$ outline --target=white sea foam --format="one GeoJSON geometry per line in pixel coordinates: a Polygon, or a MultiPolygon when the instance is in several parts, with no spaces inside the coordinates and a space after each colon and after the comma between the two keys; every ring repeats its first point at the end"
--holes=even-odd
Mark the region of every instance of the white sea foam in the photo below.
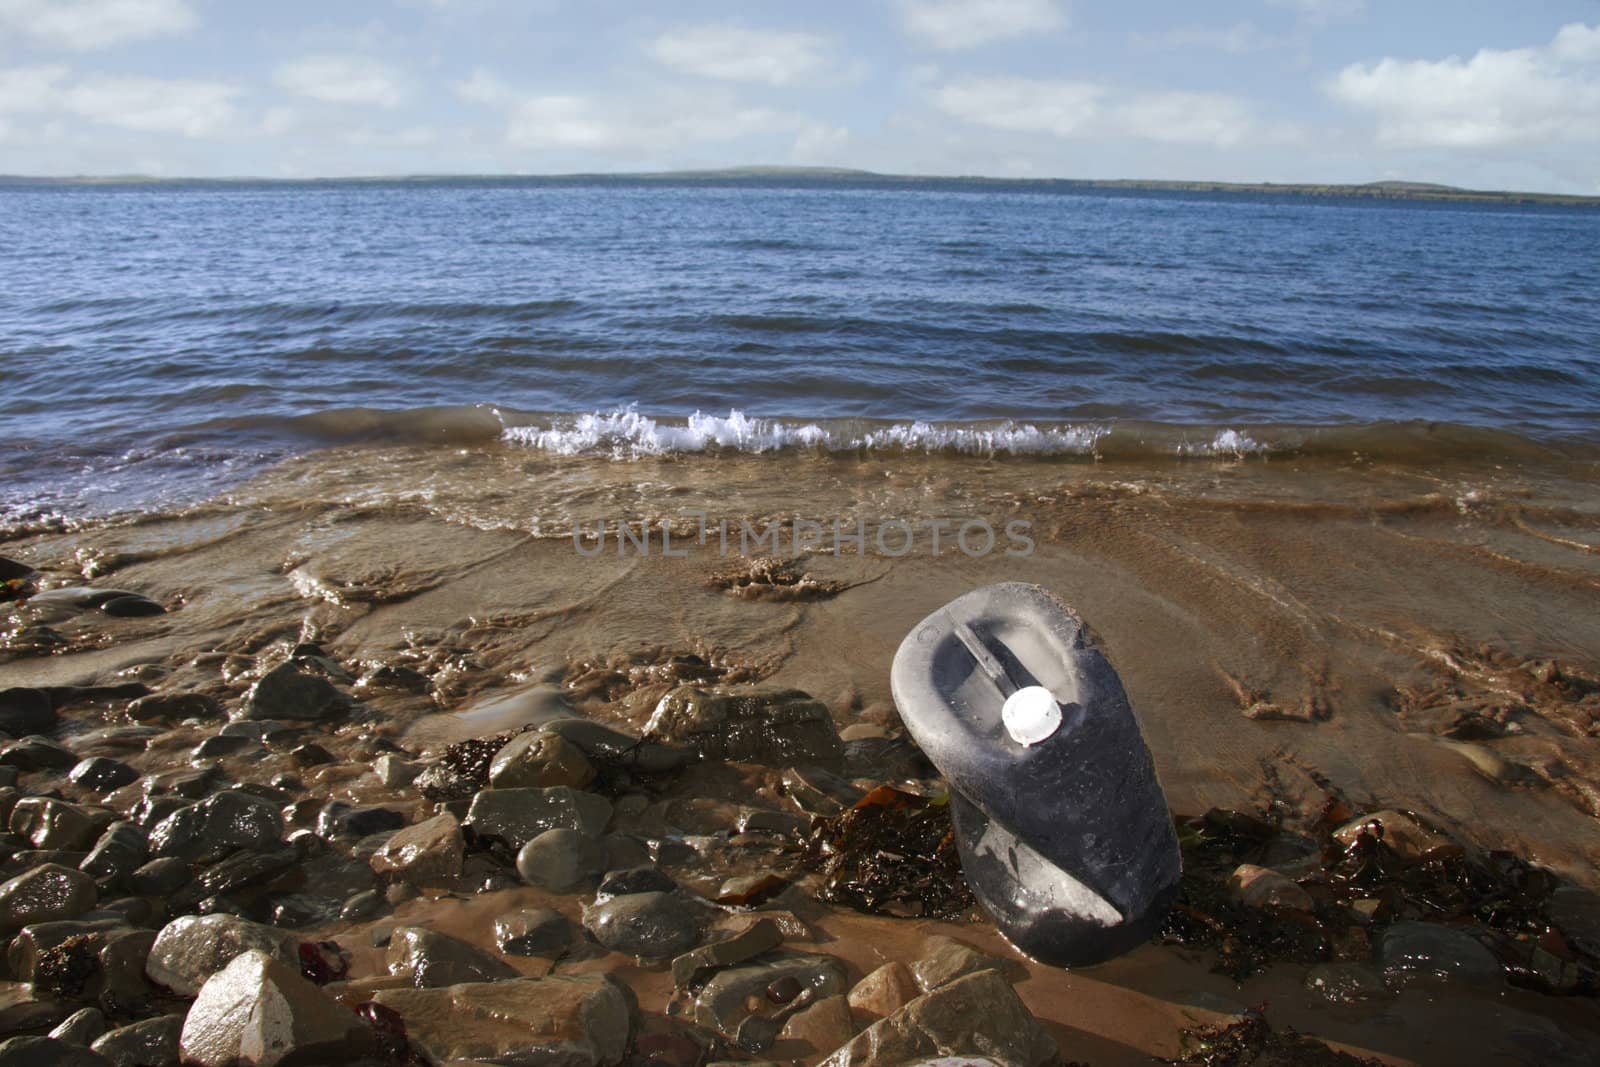
{"type": "Polygon", "coordinates": [[[1185,442],[1177,446],[1177,454],[1187,456],[1236,456],[1240,457],[1269,451],[1269,447],[1246,434],[1230,428],[1219,431],[1210,442],[1200,443],[1185,442]]]}

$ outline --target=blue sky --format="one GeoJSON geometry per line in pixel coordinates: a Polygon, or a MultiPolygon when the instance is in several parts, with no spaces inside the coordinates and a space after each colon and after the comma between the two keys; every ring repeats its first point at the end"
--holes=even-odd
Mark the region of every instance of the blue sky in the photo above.
{"type": "Polygon", "coordinates": [[[1218,0],[1214,2],[1070,0],[823,0],[802,4],[616,0],[358,0],[248,4],[218,0],[0,0],[0,173],[305,177],[421,173],[556,173],[784,164],[848,166],[897,173],[1056,177],[1360,182],[1394,178],[1479,186],[1600,194],[1600,4],[1593,0],[1218,0]]]}

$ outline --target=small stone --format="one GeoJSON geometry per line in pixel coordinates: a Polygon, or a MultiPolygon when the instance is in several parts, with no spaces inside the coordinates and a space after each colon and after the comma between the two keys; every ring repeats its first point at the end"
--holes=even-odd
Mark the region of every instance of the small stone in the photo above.
{"type": "Polygon", "coordinates": [[[10,766],[24,773],[42,770],[64,770],[73,766],[79,761],[77,755],[65,747],[39,735],[28,735],[0,749],[0,766],[10,766]]]}
{"type": "Polygon", "coordinates": [[[327,924],[341,916],[341,901],[321,894],[293,893],[272,897],[271,924],[276,927],[292,929],[327,924]]]}
{"type": "Polygon", "coordinates": [[[807,815],[815,817],[829,817],[839,815],[864,797],[864,791],[839,776],[818,768],[800,768],[790,767],[784,771],[781,779],[785,794],[807,815]]]}
{"type": "Polygon", "coordinates": [[[608,857],[605,847],[601,842],[577,830],[558,827],[543,832],[521,848],[516,857],[517,872],[524,882],[560,894],[574,892],[592,881],[603,870],[608,857]]]}
{"type": "Polygon", "coordinates": [[[162,605],[148,598],[137,595],[111,597],[100,605],[100,610],[111,617],[128,618],[149,617],[165,614],[166,610],[162,605]]]}
{"type": "Polygon", "coordinates": [[[1315,964],[1308,972],[1304,981],[1305,988],[1334,1003],[1347,1004],[1386,997],[1388,990],[1381,976],[1365,965],[1347,962],[1315,964]]]}
{"type": "Polygon", "coordinates": [[[358,1060],[378,1049],[375,1036],[360,1016],[339,1004],[281,960],[258,949],[241,954],[205,982],[182,1024],[181,1047],[184,1062],[199,1067],[235,1067],[241,1063],[256,1067],[276,1067],[280,1064],[339,1064],[358,1060]]]}
{"type": "Polygon", "coordinates": [[[37,734],[42,735],[53,732],[57,727],[59,720],[49,695],[41,689],[14,687],[0,691],[0,733],[14,737],[37,734]]]}
{"type": "Polygon", "coordinates": [[[300,857],[294,848],[284,846],[261,852],[241,850],[202,871],[178,898],[182,905],[210,896],[222,896],[271,881],[299,862],[300,857]]]}
{"type": "Polygon", "coordinates": [[[1265,911],[1293,911],[1309,913],[1315,910],[1314,902],[1308,893],[1294,881],[1277,871],[1250,864],[1240,864],[1229,878],[1229,891],[1245,906],[1265,911]]]}
{"type": "Polygon", "coordinates": [[[48,797],[36,797],[20,799],[13,807],[9,822],[11,832],[25,839],[37,849],[77,851],[86,851],[115,816],[105,809],[84,807],[48,797]]]}
{"type": "Polygon", "coordinates": [[[1600,895],[1576,886],[1562,885],[1551,894],[1548,907],[1548,916],[1571,943],[1590,956],[1600,957],[1600,895]]]}
{"type": "Polygon", "coordinates": [[[416,885],[408,881],[397,881],[385,888],[385,899],[392,906],[398,906],[419,896],[421,892],[416,885]]]}
{"type": "Polygon", "coordinates": [[[587,974],[510,980],[433,989],[378,990],[371,999],[404,1018],[407,1035],[436,1063],[511,1063],[560,1067],[619,1067],[632,1043],[635,1027],[635,1010],[630,992],[610,976],[587,974]]]}
{"type": "Polygon", "coordinates": [[[318,835],[330,839],[345,837],[367,837],[371,835],[404,828],[408,821],[405,813],[380,806],[366,806],[354,807],[337,802],[325,806],[318,817],[316,829],[318,835]]]}
{"type": "Polygon", "coordinates": [[[600,904],[612,898],[634,894],[652,892],[670,893],[678,889],[678,885],[669,875],[652,866],[640,865],[635,867],[607,872],[597,887],[595,903],[600,904]]]}
{"type": "Polygon", "coordinates": [[[190,760],[194,762],[227,758],[247,750],[259,748],[259,743],[255,740],[247,737],[215,735],[207,738],[190,751],[190,760]]]}
{"type": "Polygon", "coordinates": [[[300,672],[293,663],[285,663],[264,675],[246,694],[236,718],[249,720],[272,719],[290,721],[325,720],[343,713],[351,707],[351,700],[324,678],[300,672]]]}
{"type": "Polygon", "coordinates": [[[174,1063],[179,1057],[179,1038],[184,1026],[184,1016],[180,1014],[169,1014],[138,1022],[108,1031],[92,1043],[91,1049],[118,1067],[149,1067],[174,1063]]]}
{"type": "MultiPolygon", "coordinates": [[[[846,987],[845,966],[832,956],[792,952],[773,952],[742,965],[726,968],[713,975],[694,1000],[694,1019],[697,1024],[736,1040],[742,1029],[754,1019],[758,1027],[766,1031],[765,1042],[775,1038],[781,1025],[775,1017],[780,1007],[768,997],[768,990],[787,979],[798,987],[795,996],[788,998],[792,1003],[803,993],[813,1000],[843,994],[846,987]]],[[[754,1032],[746,1031],[747,1039],[754,1032]]]]}
{"type": "Polygon", "coordinates": [[[93,879],[80,871],[54,864],[45,864],[19,875],[0,885],[0,934],[10,934],[32,923],[70,919],[89,911],[96,902],[98,894],[93,879]]]}
{"type": "Polygon", "coordinates": [[[776,923],[763,917],[734,935],[682,954],[673,959],[671,968],[675,987],[681,990],[688,988],[710,971],[740,963],[777,948],[782,944],[783,936],[776,923]]]}
{"type": "Polygon", "coordinates": [[[490,954],[466,942],[422,927],[404,926],[393,929],[385,963],[390,974],[407,978],[418,988],[441,987],[467,983],[483,983],[518,977],[518,972],[490,954]]]}
{"type": "Polygon", "coordinates": [[[157,693],[135,699],[126,708],[126,715],[135,722],[145,722],[154,720],[175,721],[190,718],[210,719],[220,716],[223,711],[222,705],[214,697],[199,693],[157,693]]]}
{"type": "Polygon", "coordinates": [[[852,988],[848,995],[849,1006],[857,1014],[872,1021],[894,1014],[922,993],[910,968],[900,961],[893,961],[878,968],[866,976],[852,988]]]}
{"type": "Polygon", "coordinates": [[[387,689],[415,693],[426,693],[432,686],[427,676],[409,667],[398,665],[382,665],[363,675],[355,684],[359,688],[387,689]]]}
{"type": "Polygon", "coordinates": [[[399,788],[412,783],[421,769],[420,764],[400,758],[391,754],[379,757],[373,764],[373,772],[387,788],[399,788]]]}
{"type": "Polygon", "coordinates": [[[98,880],[111,881],[130,874],[145,861],[147,847],[146,834],[137,824],[125,821],[110,823],[78,868],[98,880]]]}
{"type": "Polygon", "coordinates": [[[692,758],[692,753],[685,749],[631,736],[592,720],[577,718],[563,718],[544,724],[542,730],[559,736],[576,746],[593,762],[614,766],[646,774],[663,774],[678,770],[692,758]]]}
{"type": "Polygon", "coordinates": [[[846,998],[840,994],[820,999],[790,1017],[779,1033],[780,1039],[798,1040],[809,1045],[813,1054],[825,1054],[837,1049],[852,1038],[856,1032],[846,998]]]}
{"type": "Polygon", "coordinates": [[[70,1044],[87,1047],[107,1030],[107,1024],[103,1014],[98,1008],[88,1007],[75,1012],[51,1031],[48,1036],[55,1040],[70,1044]]]}
{"type": "Polygon", "coordinates": [[[1419,981],[1435,981],[1487,988],[1497,988],[1504,983],[1503,969],[1493,953],[1468,932],[1430,922],[1397,922],[1384,931],[1377,953],[1386,983],[1396,989],[1419,981]]]}
{"type": "Polygon", "coordinates": [[[189,863],[176,857],[167,857],[150,861],[129,874],[128,885],[134,892],[147,896],[163,897],[171,895],[188,883],[192,877],[189,863]]]}
{"type": "Polygon", "coordinates": [[[738,833],[768,833],[787,837],[800,838],[809,832],[812,820],[809,816],[788,812],[748,809],[742,812],[735,828],[738,833]]]}
{"type": "Polygon", "coordinates": [[[580,789],[591,783],[596,775],[595,768],[581,749],[558,734],[541,731],[529,731],[516,736],[496,753],[489,767],[489,783],[492,788],[543,788],[566,786],[580,789]]]}
{"type": "Polygon", "coordinates": [[[144,971],[152,981],[182,996],[195,996],[211,976],[220,971],[242,953],[258,949],[295,968],[299,962],[299,942],[292,934],[226,914],[201,915],[176,918],[161,929],[150,951],[144,971]]]}
{"type": "Polygon", "coordinates": [[[517,850],[547,830],[559,827],[582,831],[598,838],[611,818],[611,805],[605,798],[566,787],[526,788],[482,790],[475,795],[463,824],[481,837],[500,840],[517,850]]]}
{"type": "Polygon", "coordinates": [[[337,762],[337,758],[321,745],[314,742],[308,742],[291,750],[290,757],[298,766],[305,767],[323,766],[337,762]]]}
{"type": "Polygon", "coordinates": [[[646,727],[645,736],[651,740],[684,744],[701,759],[757,763],[781,766],[797,763],[836,762],[843,757],[843,746],[826,705],[798,690],[785,689],[679,686],[662,697],[646,727]]]}
{"type": "Polygon", "coordinates": [[[139,773],[124,763],[107,757],[97,756],[85,759],[76,764],[69,773],[69,780],[86,789],[99,793],[105,793],[137,780],[139,773]]]}
{"type": "Polygon", "coordinates": [[[494,935],[496,944],[500,951],[512,955],[535,956],[557,956],[571,945],[576,932],[575,926],[564,916],[550,908],[524,909],[499,916],[494,920],[494,935]]]}
{"type": "Polygon", "coordinates": [[[19,1036],[0,1041],[0,1067],[112,1067],[111,1061],[80,1045],[59,1041],[49,1037],[19,1036]]]}
{"type": "Polygon", "coordinates": [[[1363,831],[1375,834],[1391,850],[1404,859],[1415,860],[1434,848],[1451,843],[1447,837],[1424,826],[1408,813],[1392,810],[1385,810],[1354,819],[1335,831],[1333,837],[1348,849],[1363,831]]]}
{"type": "Polygon", "coordinates": [[[650,892],[612,898],[604,903],[585,908],[584,925],[597,940],[608,949],[647,960],[668,959],[679,955],[697,946],[702,939],[707,919],[705,907],[692,905],[677,894],[650,892]]]}
{"type": "Polygon", "coordinates": [[[398,831],[370,856],[369,862],[372,870],[380,874],[408,878],[420,885],[447,886],[462,875],[465,844],[459,823],[453,814],[445,812],[427,820],[398,831]]]}
{"type": "Polygon", "coordinates": [[[984,953],[951,938],[935,935],[925,941],[923,956],[911,964],[910,969],[923,992],[930,992],[961,977],[985,970],[994,970],[1003,974],[1016,969],[1016,964],[984,953]]]}
{"type": "Polygon", "coordinates": [[[277,845],[285,828],[277,807],[265,799],[234,791],[215,794],[197,804],[175,811],[155,826],[150,835],[150,850],[155,857],[176,856],[192,861],[208,862],[220,859],[238,849],[258,849],[277,845]]]}
{"type": "Polygon", "coordinates": [[[340,918],[348,922],[360,922],[373,918],[383,911],[386,903],[382,893],[375,889],[365,891],[351,896],[344,901],[340,908],[340,918]]]}
{"type": "Polygon", "coordinates": [[[997,971],[981,971],[957,979],[918,998],[893,1014],[876,1022],[822,1062],[824,1067],[864,1067],[894,1064],[913,1064],[941,1057],[982,1057],[1014,1067],[1044,1067],[1058,1058],[1058,1048],[1007,982],[997,971]]]}

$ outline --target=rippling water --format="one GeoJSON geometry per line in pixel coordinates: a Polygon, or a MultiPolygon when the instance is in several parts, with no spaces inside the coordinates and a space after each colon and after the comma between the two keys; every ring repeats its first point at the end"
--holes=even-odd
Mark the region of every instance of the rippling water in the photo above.
{"type": "Polygon", "coordinates": [[[0,291],[0,476],[6,511],[102,510],[213,490],[307,444],[380,437],[632,454],[680,449],[890,448],[1087,455],[1136,446],[1177,455],[1416,439],[1416,421],[1448,423],[1451,448],[1519,438],[1560,444],[1600,442],[1600,296],[1593,271],[1600,213],[1579,209],[1054,190],[1017,184],[766,181],[718,183],[535,180],[0,187],[0,233],[8,282],[0,291]]]}

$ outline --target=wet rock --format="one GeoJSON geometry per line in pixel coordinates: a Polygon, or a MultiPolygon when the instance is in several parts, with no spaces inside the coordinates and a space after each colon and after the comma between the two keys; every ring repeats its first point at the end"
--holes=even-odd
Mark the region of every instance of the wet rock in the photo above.
{"type": "Polygon", "coordinates": [[[184,860],[174,857],[166,857],[149,862],[131,872],[128,878],[129,889],[144,896],[164,897],[176,892],[188,883],[192,876],[189,864],[184,860]]]}
{"type": "Polygon", "coordinates": [[[1410,814],[1394,810],[1384,810],[1352,820],[1334,831],[1333,837],[1348,849],[1363,831],[1378,837],[1391,850],[1404,859],[1415,860],[1434,848],[1451,843],[1447,837],[1424,826],[1410,814]]]}
{"type": "Polygon", "coordinates": [[[43,770],[64,770],[73,766],[79,761],[74,752],[40,735],[28,735],[0,749],[0,766],[13,767],[24,773],[43,770]]]}
{"type": "Polygon", "coordinates": [[[751,907],[758,906],[780,895],[790,884],[784,879],[769,872],[759,874],[735,876],[727,879],[719,886],[715,899],[718,903],[736,907],[751,907]]]}
{"type": "Polygon", "coordinates": [[[157,935],[156,931],[145,929],[109,930],[104,936],[104,944],[99,953],[99,976],[96,995],[103,1010],[121,1017],[145,1012],[157,998],[157,991],[145,977],[145,966],[157,935]]]}
{"type": "Polygon", "coordinates": [[[1548,906],[1548,917],[1562,932],[1571,943],[1592,957],[1600,957],[1600,895],[1576,886],[1564,885],[1552,892],[1548,906]]]}
{"type": "Polygon", "coordinates": [[[379,874],[405,878],[419,885],[430,886],[448,885],[462,875],[465,847],[460,825],[454,815],[446,812],[398,831],[371,855],[369,862],[372,870],[379,874]]]}
{"type": "Polygon", "coordinates": [[[577,830],[559,827],[542,832],[519,850],[516,860],[517,872],[524,882],[560,894],[574,892],[593,881],[605,867],[608,856],[603,842],[577,830]]]}
{"type": "Polygon", "coordinates": [[[838,816],[864,798],[865,792],[844,779],[820,768],[800,768],[790,767],[784,771],[781,779],[785,795],[810,817],[838,816]]]}
{"type": "Polygon", "coordinates": [[[209,719],[221,716],[223,712],[222,704],[213,697],[199,693],[169,693],[152,694],[131,701],[126,708],[126,715],[135,722],[162,721],[176,721],[190,718],[209,719]]]}
{"type": "Polygon", "coordinates": [[[30,1036],[18,1036],[0,1042],[0,1067],[111,1067],[111,1062],[88,1048],[48,1037],[30,1036]]]}
{"type": "Polygon", "coordinates": [[[354,1061],[377,1050],[375,1036],[360,1016],[339,1004],[280,960],[259,950],[242,953],[205,982],[182,1024],[180,1042],[185,1063],[200,1067],[276,1067],[280,1064],[336,1064],[354,1061]]]}
{"type": "Polygon", "coordinates": [[[32,688],[13,687],[0,691],[0,733],[14,737],[49,734],[56,729],[59,720],[47,692],[32,688]]]}
{"type": "Polygon", "coordinates": [[[597,838],[611,818],[611,804],[605,798],[566,787],[483,790],[475,795],[463,824],[480,837],[499,840],[514,849],[519,849],[545,831],[559,827],[581,831],[597,838]]]}
{"type": "Polygon", "coordinates": [[[355,684],[360,688],[384,689],[414,693],[426,693],[432,686],[427,676],[409,667],[401,665],[382,665],[371,670],[362,676],[355,684]]]}
{"type": "Polygon", "coordinates": [[[922,993],[911,970],[902,962],[894,961],[880,967],[866,976],[851,989],[848,995],[849,1007],[859,1016],[874,1021],[894,1014],[922,993]]]}
{"type": "Polygon", "coordinates": [[[1389,993],[1382,977],[1369,967],[1358,963],[1335,962],[1315,965],[1307,973],[1304,982],[1305,988],[1334,1003],[1347,1004],[1386,997],[1389,993]]]}
{"type": "Polygon", "coordinates": [[[175,811],[155,826],[150,835],[150,850],[155,857],[175,856],[195,862],[210,862],[221,859],[239,849],[259,849],[276,845],[284,832],[283,821],[276,806],[267,800],[238,792],[230,791],[216,794],[194,805],[175,811]]]}
{"type": "Polygon", "coordinates": [[[290,929],[327,924],[340,917],[342,909],[341,900],[318,894],[293,893],[270,897],[271,908],[270,917],[272,925],[290,929]]]}
{"type": "Polygon", "coordinates": [[[95,958],[110,932],[127,928],[120,919],[80,920],[37,921],[24,927],[12,940],[6,951],[6,961],[13,975],[22,981],[33,982],[39,990],[77,995],[95,970],[95,958]],[[49,972],[61,972],[74,969],[85,971],[67,987],[49,977],[49,972]],[[87,957],[89,962],[86,968],[66,957],[87,957]],[[57,951],[66,946],[66,951],[57,951]]]}
{"type": "Polygon", "coordinates": [[[923,956],[911,964],[910,969],[923,992],[930,992],[963,976],[990,969],[1016,976],[1019,969],[1015,963],[986,954],[951,938],[934,935],[925,941],[923,956]]]}
{"type": "Polygon", "coordinates": [[[518,977],[518,972],[490,954],[461,940],[422,927],[408,926],[393,929],[385,963],[390,974],[407,978],[418,988],[446,987],[464,983],[483,983],[518,977]]]}
{"type": "Polygon", "coordinates": [[[285,663],[264,675],[246,694],[235,718],[249,720],[272,719],[287,721],[327,720],[346,712],[353,702],[323,677],[303,673],[292,663],[285,663]]]}
{"type": "Polygon", "coordinates": [[[54,864],[45,864],[17,876],[0,886],[0,933],[11,933],[32,923],[70,919],[89,911],[96,903],[98,895],[93,878],[80,871],[54,864]]]}
{"type": "Polygon", "coordinates": [[[339,910],[339,917],[347,922],[361,922],[375,917],[384,911],[386,904],[382,893],[375,889],[361,892],[353,895],[344,900],[339,910]]]}
{"type": "Polygon", "coordinates": [[[338,762],[337,758],[323,746],[314,742],[309,742],[291,750],[290,757],[297,766],[304,767],[322,766],[338,762]]]}
{"type": "Polygon", "coordinates": [[[99,793],[105,793],[137,780],[139,773],[121,761],[102,756],[94,756],[78,762],[69,773],[69,780],[86,789],[99,793]]]}
{"type": "Polygon", "coordinates": [[[662,697],[644,732],[650,740],[684,744],[702,759],[784,765],[796,763],[835,762],[843,757],[843,747],[827,706],[799,690],[681,686],[662,697]]]}
{"type": "Polygon", "coordinates": [[[100,610],[110,617],[129,618],[150,617],[165,614],[167,610],[160,604],[143,596],[135,594],[112,597],[104,601],[100,606],[100,610]]]}
{"type": "Polygon", "coordinates": [[[652,892],[670,893],[678,889],[678,885],[669,875],[652,866],[640,865],[631,868],[608,871],[601,880],[596,891],[595,904],[601,904],[615,897],[652,892]]]}
{"type": "Polygon", "coordinates": [[[497,917],[493,925],[495,942],[500,951],[512,955],[535,956],[556,956],[562,954],[572,943],[577,929],[567,918],[552,908],[520,909],[497,917]]]}
{"type": "Polygon", "coordinates": [[[299,942],[292,934],[231,915],[213,914],[202,916],[186,916],[173,920],[161,929],[150,951],[144,971],[152,981],[182,996],[195,996],[205,981],[242,953],[259,949],[290,966],[298,966],[299,942]]]}
{"type": "Polygon", "coordinates": [[[249,887],[268,883],[298,863],[300,858],[295,849],[288,847],[280,847],[268,851],[256,852],[241,850],[201,872],[176,898],[181,908],[206,897],[227,895],[249,887]]]}
{"type": "Polygon", "coordinates": [[[808,1044],[814,1054],[830,1053],[850,1040],[856,1032],[845,996],[836,995],[821,999],[790,1017],[778,1035],[782,1039],[796,1040],[808,1044]]]}
{"type": "Polygon", "coordinates": [[[412,785],[427,799],[443,802],[463,801],[474,796],[478,789],[478,782],[446,762],[438,762],[424,768],[412,779],[412,785]]]}
{"type": "Polygon", "coordinates": [[[645,774],[664,774],[678,770],[692,758],[692,753],[686,749],[632,736],[592,720],[564,717],[541,726],[543,731],[557,735],[579,748],[593,762],[622,768],[645,774]]]}
{"type": "Polygon", "coordinates": [[[331,839],[342,837],[366,837],[374,834],[403,829],[408,821],[405,813],[380,806],[365,806],[353,807],[337,801],[324,807],[318,817],[316,831],[320,836],[331,839]]]}
{"type": "Polygon", "coordinates": [[[441,989],[383,990],[373,993],[373,1000],[403,1017],[408,1035],[435,1062],[521,1063],[573,1067],[618,1067],[632,1042],[636,1013],[631,994],[611,977],[593,974],[568,977],[524,978],[485,984],[460,985],[441,989]]]}
{"type": "Polygon", "coordinates": [[[724,969],[713,975],[694,1000],[694,1022],[742,1043],[747,1051],[758,1050],[775,1039],[781,1026],[781,1017],[810,1002],[845,993],[846,983],[844,964],[831,956],[791,952],[775,952],[759,957],[747,964],[724,969]]]}
{"type": "Polygon", "coordinates": [[[680,955],[673,959],[671,968],[675,987],[679,989],[687,989],[711,971],[741,963],[779,947],[784,939],[779,928],[771,919],[762,918],[735,934],[680,955]]]}
{"type": "Polygon", "coordinates": [[[247,737],[215,735],[207,738],[190,751],[190,761],[195,762],[221,759],[236,755],[247,750],[259,749],[259,742],[247,737]]]}
{"type": "Polygon", "coordinates": [[[689,902],[677,893],[649,892],[617,897],[584,909],[584,925],[597,940],[608,949],[647,960],[658,960],[674,957],[697,947],[708,923],[707,907],[689,902]]]}
{"type": "Polygon", "coordinates": [[[412,783],[421,769],[420,764],[392,755],[379,756],[373,765],[373,772],[386,787],[399,788],[412,783]]]}
{"type": "Polygon", "coordinates": [[[27,797],[17,802],[13,807],[9,822],[11,832],[25,839],[37,849],[76,851],[86,851],[115,816],[110,811],[99,808],[90,808],[47,797],[27,797]]]}
{"type": "Polygon", "coordinates": [[[1308,893],[1294,881],[1277,871],[1251,864],[1241,864],[1233,873],[1229,881],[1229,890],[1243,905],[1265,911],[1294,911],[1310,913],[1315,910],[1314,902],[1308,893]]]}
{"type": "Polygon", "coordinates": [[[0,1034],[47,1031],[60,1023],[78,1006],[74,1003],[42,993],[29,984],[20,982],[0,982],[0,1034]]]}
{"type": "Polygon", "coordinates": [[[542,731],[531,731],[516,736],[498,751],[490,764],[488,781],[492,788],[543,788],[566,786],[580,789],[591,783],[596,775],[595,768],[581,749],[558,734],[542,731]]]}
{"type": "Polygon", "coordinates": [[[1453,984],[1493,988],[1503,984],[1503,970],[1493,953],[1469,933],[1455,928],[1425,922],[1400,922],[1388,927],[1377,947],[1385,981],[1392,987],[1398,988],[1420,981],[1437,981],[1453,984]]]}
{"type": "Polygon", "coordinates": [[[943,1057],[985,1057],[1015,1067],[1041,1067],[1056,1060],[1058,1049],[1004,978],[994,971],[982,971],[958,979],[912,1001],[901,1010],[877,1022],[823,1061],[825,1067],[886,1067],[943,1057]]]}
{"type": "Polygon", "coordinates": [[[118,1067],[165,1067],[176,1062],[179,1054],[179,1037],[184,1025],[184,1016],[180,1014],[168,1014],[110,1030],[92,1043],[91,1049],[118,1067]]]}
{"type": "Polygon", "coordinates": [[[50,1038],[69,1044],[87,1047],[108,1029],[104,1014],[98,1008],[88,1007],[75,1012],[48,1033],[50,1038]]]}
{"type": "Polygon", "coordinates": [[[735,827],[737,833],[768,833],[790,838],[803,838],[810,828],[811,820],[809,816],[787,812],[746,809],[740,815],[735,827]]]}

